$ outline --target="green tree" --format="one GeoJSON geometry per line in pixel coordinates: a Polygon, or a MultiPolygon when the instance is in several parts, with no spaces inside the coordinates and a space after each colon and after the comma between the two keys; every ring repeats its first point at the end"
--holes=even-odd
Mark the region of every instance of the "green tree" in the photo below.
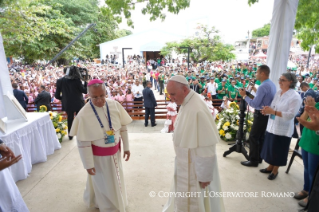
{"type": "Polygon", "coordinates": [[[319,2],[318,0],[309,2],[310,1],[304,0],[299,0],[299,2],[296,19],[295,24],[295,28],[297,31],[297,38],[301,40],[302,40],[301,45],[301,47],[305,50],[309,50],[310,46],[311,46],[315,45],[315,49],[316,53],[319,53],[319,12],[318,14],[319,8],[319,2]]]}
{"type": "Polygon", "coordinates": [[[116,33],[118,37],[122,37],[127,36],[133,34],[132,31],[125,29],[119,29],[121,30],[117,30],[116,33]]]}
{"type": "Polygon", "coordinates": [[[168,42],[161,50],[161,54],[165,56],[171,55],[173,50],[179,54],[183,54],[187,55],[188,48],[180,48],[183,47],[189,47],[191,60],[197,63],[207,60],[211,61],[224,60],[234,59],[235,55],[231,52],[235,48],[231,45],[225,44],[222,42],[217,30],[213,26],[210,30],[205,26],[200,26],[200,33],[198,37],[187,38],[179,42],[168,42]]]}
{"type": "Polygon", "coordinates": [[[270,32],[270,23],[269,23],[267,24],[266,24],[261,28],[256,29],[252,31],[252,36],[254,37],[258,37],[269,36],[270,32]]]}
{"type": "Polygon", "coordinates": [[[113,16],[109,8],[103,7],[99,8],[97,0],[80,0],[76,1],[72,0],[68,1],[58,0],[39,0],[35,1],[27,0],[16,0],[9,3],[6,1],[2,3],[3,12],[0,12],[0,27],[4,40],[4,44],[7,55],[18,57],[24,57],[27,62],[31,62],[38,59],[51,59],[84,29],[91,23],[96,23],[95,29],[89,31],[66,51],[61,55],[60,62],[67,60],[75,56],[84,58],[91,57],[99,57],[99,44],[109,40],[115,39],[122,35],[117,33],[119,19],[113,16]]]}
{"type": "Polygon", "coordinates": [[[166,16],[164,11],[167,11],[174,14],[178,14],[180,10],[182,10],[188,8],[190,4],[190,0],[134,0],[105,0],[106,5],[110,8],[113,14],[114,15],[119,17],[123,14],[127,21],[128,26],[134,27],[133,22],[131,18],[131,11],[135,9],[135,4],[145,2],[147,2],[145,7],[141,11],[143,15],[147,14],[151,15],[150,20],[153,21],[159,18],[164,21],[166,16]]]}

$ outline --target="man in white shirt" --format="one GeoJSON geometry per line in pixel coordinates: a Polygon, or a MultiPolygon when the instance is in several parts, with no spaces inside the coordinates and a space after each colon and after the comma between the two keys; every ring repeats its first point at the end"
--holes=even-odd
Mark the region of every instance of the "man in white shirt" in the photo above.
{"type": "Polygon", "coordinates": [[[218,89],[218,85],[215,81],[215,78],[213,77],[210,78],[210,83],[207,84],[207,93],[210,93],[212,97],[212,99],[217,99],[216,92],[217,87],[218,89]]]}
{"type": "MultiPolygon", "coordinates": [[[[144,87],[141,85],[139,80],[137,78],[135,81],[135,85],[132,86],[132,92],[134,96],[134,101],[141,102],[139,101],[143,101],[143,91],[144,87]]],[[[141,103],[133,103],[136,105],[140,105],[142,106],[133,107],[136,108],[141,108],[137,110],[142,110],[143,106],[143,102],[141,103]]],[[[141,114],[140,116],[142,116],[141,114]]]]}

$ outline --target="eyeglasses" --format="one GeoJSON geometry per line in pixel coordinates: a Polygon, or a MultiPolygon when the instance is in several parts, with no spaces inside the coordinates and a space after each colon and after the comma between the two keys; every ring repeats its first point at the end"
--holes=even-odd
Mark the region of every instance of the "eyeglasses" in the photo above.
{"type": "Polygon", "coordinates": [[[91,97],[92,100],[96,101],[105,99],[105,96],[100,96],[102,97],[91,97]]]}
{"type": "Polygon", "coordinates": [[[278,81],[280,82],[284,82],[289,80],[281,79],[279,77],[278,81]]]}

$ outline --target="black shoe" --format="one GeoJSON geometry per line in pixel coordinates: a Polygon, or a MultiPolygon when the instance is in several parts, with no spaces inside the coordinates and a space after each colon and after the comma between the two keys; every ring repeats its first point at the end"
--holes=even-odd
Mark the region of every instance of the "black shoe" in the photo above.
{"type": "Polygon", "coordinates": [[[242,164],[242,165],[250,167],[258,167],[258,162],[246,161],[244,161],[240,163],[242,164]]]}
{"type": "Polygon", "coordinates": [[[73,138],[73,136],[69,136],[69,140],[72,140],[73,138]]]}
{"type": "Polygon", "coordinates": [[[274,180],[277,176],[279,172],[278,171],[276,175],[272,173],[268,176],[269,181],[270,180],[274,180]]]}
{"type": "Polygon", "coordinates": [[[144,125],[146,127],[149,125],[144,125]]]}
{"type": "Polygon", "coordinates": [[[151,126],[153,127],[158,126],[156,125],[158,124],[154,124],[154,125],[151,126]]]}
{"type": "Polygon", "coordinates": [[[260,172],[263,173],[271,173],[273,171],[269,170],[271,171],[267,170],[267,168],[263,168],[265,169],[260,169],[260,172]]]}

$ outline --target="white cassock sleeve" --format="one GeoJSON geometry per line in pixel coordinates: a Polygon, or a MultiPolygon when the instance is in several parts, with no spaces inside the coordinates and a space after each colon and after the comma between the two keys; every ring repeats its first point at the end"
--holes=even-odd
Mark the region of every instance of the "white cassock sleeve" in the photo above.
{"type": "Polygon", "coordinates": [[[213,181],[213,170],[216,158],[215,144],[211,146],[205,147],[199,147],[191,150],[192,159],[195,167],[195,171],[197,178],[198,182],[209,182],[213,181]]]}
{"type": "Polygon", "coordinates": [[[125,125],[126,126],[122,126],[120,130],[120,135],[122,139],[123,143],[123,144],[124,148],[123,146],[124,151],[129,151],[129,146],[128,135],[127,126],[125,125]]]}
{"type": "Polygon", "coordinates": [[[78,145],[79,152],[83,165],[85,169],[89,169],[94,168],[94,164],[92,148],[91,143],[90,141],[77,141],[77,145],[78,145]]]}

